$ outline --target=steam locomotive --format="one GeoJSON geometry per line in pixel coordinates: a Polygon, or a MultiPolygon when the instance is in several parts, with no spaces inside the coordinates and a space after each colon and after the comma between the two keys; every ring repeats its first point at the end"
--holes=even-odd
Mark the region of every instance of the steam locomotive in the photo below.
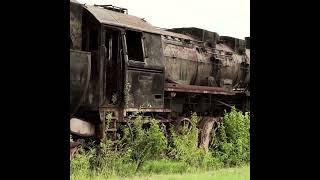
{"type": "Polygon", "coordinates": [[[161,122],[168,123],[180,123],[184,121],[189,121],[190,112],[196,112],[199,117],[221,117],[225,109],[229,109],[233,106],[243,111],[250,111],[250,40],[248,36],[245,40],[224,36],[199,28],[186,28],[164,29],[154,27],[143,19],[128,14],[127,9],[110,5],[84,5],[72,0],[70,0],[70,123],[71,132],[74,136],[101,138],[108,137],[112,139],[116,139],[118,129],[117,124],[131,121],[130,117],[137,112],[143,112],[145,116],[152,117],[161,122]],[[107,113],[112,113],[111,123],[107,125],[106,117],[107,113]]]}

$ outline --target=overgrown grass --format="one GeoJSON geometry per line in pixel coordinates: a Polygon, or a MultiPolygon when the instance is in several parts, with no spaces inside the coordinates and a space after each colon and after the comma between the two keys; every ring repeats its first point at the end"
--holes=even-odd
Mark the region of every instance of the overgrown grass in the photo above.
{"type": "Polygon", "coordinates": [[[140,172],[140,173],[145,174],[164,174],[179,173],[183,173],[192,171],[192,169],[189,165],[184,162],[175,161],[171,160],[160,160],[158,161],[147,161],[142,168],[140,172]]]}
{"type": "Polygon", "coordinates": [[[182,173],[184,174],[179,173],[173,174],[175,173],[163,174],[154,174],[138,176],[127,178],[120,178],[118,177],[110,178],[115,180],[120,179],[130,180],[128,179],[137,180],[149,180],[153,179],[160,180],[249,180],[250,178],[250,170],[249,166],[242,166],[244,167],[231,168],[227,168],[216,170],[203,172],[203,171],[194,172],[190,173],[182,173]]]}
{"type": "MultiPolygon", "coordinates": [[[[176,133],[173,127],[166,133],[164,126],[152,119],[149,128],[144,128],[142,123],[143,115],[137,115],[133,124],[129,124],[123,128],[124,134],[119,145],[116,148],[112,146],[111,142],[105,139],[101,142],[99,146],[91,148],[87,151],[81,150],[75,156],[71,162],[70,168],[71,170],[71,179],[89,179],[94,177],[96,179],[103,179],[117,176],[122,177],[144,176],[150,174],[163,174],[202,173],[207,171],[212,172],[220,172],[216,170],[223,167],[231,167],[247,165],[250,159],[249,130],[250,117],[248,113],[242,113],[233,108],[230,113],[225,113],[224,118],[217,130],[212,133],[212,141],[208,152],[198,146],[198,138],[199,130],[196,126],[199,120],[195,112],[191,117],[193,128],[189,131],[183,130],[182,133],[176,133]]],[[[177,175],[172,175],[177,179],[181,178],[177,175]]],[[[182,176],[181,177],[187,178],[190,176],[182,176]]]]}
{"type": "MultiPolygon", "coordinates": [[[[241,166],[243,167],[229,168],[225,168],[216,170],[208,171],[206,171],[182,172],[184,173],[174,172],[170,173],[166,172],[156,174],[152,173],[142,173],[134,176],[126,177],[112,176],[107,179],[114,180],[154,180],[152,179],[161,180],[249,180],[250,178],[250,167],[248,166],[241,166]]],[[[96,175],[98,176],[94,176],[90,177],[90,179],[95,180],[105,180],[105,177],[101,175],[96,175]]],[[[83,177],[75,178],[71,177],[71,179],[83,180],[88,178],[87,177],[83,177]]]]}

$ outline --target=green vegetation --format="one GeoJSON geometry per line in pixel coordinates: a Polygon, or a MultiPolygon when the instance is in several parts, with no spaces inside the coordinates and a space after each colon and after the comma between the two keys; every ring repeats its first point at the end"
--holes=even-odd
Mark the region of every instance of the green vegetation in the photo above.
{"type": "Polygon", "coordinates": [[[220,161],[223,162],[224,166],[230,167],[238,165],[242,165],[250,162],[250,116],[248,112],[244,113],[237,111],[233,108],[230,113],[225,113],[224,119],[220,124],[216,133],[213,133],[213,141],[211,144],[211,152],[213,152],[216,157],[219,157],[220,161]]]}
{"type": "Polygon", "coordinates": [[[186,173],[182,174],[178,173],[172,174],[174,173],[164,174],[159,174],[145,175],[126,178],[115,177],[110,179],[117,180],[123,179],[126,180],[148,180],[152,179],[163,180],[211,180],[249,180],[250,178],[250,170],[249,166],[243,166],[245,167],[230,168],[226,168],[213,171],[201,172],[186,173]]]}
{"type": "MultiPolygon", "coordinates": [[[[144,116],[140,114],[135,115],[135,121],[122,127],[123,135],[116,146],[112,145],[111,141],[104,139],[99,146],[94,146],[85,151],[83,147],[75,155],[70,165],[71,173],[71,179],[104,179],[107,177],[135,178],[170,179],[200,179],[201,176],[204,179],[249,179],[249,169],[247,165],[243,168],[219,169],[223,168],[238,167],[249,164],[250,156],[249,126],[250,122],[250,118],[249,114],[240,112],[233,108],[230,113],[225,113],[223,120],[219,124],[218,128],[212,131],[212,139],[208,152],[198,146],[198,140],[199,130],[197,126],[199,119],[194,112],[191,117],[192,125],[192,130],[183,129],[178,133],[172,126],[168,130],[160,123],[152,119],[148,128],[144,128],[142,123],[144,116]]],[[[107,118],[111,118],[110,114],[107,118]]]]}
{"type": "MultiPolygon", "coordinates": [[[[107,179],[113,180],[150,180],[154,179],[159,180],[249,180],[250,178],[250,167],[248,166],[242,166],[244,167],[230,168],[226,168],[213,171],[201,172],[185,173],[181,174],[181,173],[151,174],[140,174],[135,176],[129,177],[125,177],[113,176],[107,179]]],[[[104,180],[106,179],[104,176],[101,175],[97,176],[91,177],[92,180],[104,180]]],[[[72,179],[83,180],[88,179],[85,177],[81,177],[77,178],[70,178],[72,179]]]]}

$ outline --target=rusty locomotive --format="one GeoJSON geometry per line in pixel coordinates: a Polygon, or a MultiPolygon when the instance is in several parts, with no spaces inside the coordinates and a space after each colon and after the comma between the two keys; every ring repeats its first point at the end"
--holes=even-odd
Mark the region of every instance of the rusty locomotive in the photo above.
{"type": "Polygon", "coordinates": [[[232,106],[245,111],[250,111],[250,38],[246,36],[245,40],[224,36],[206,30],[195,28],[187,28],[163,29],[154,27],[143,19],[128,14],[127,9],[109,5],[84,5],[71,0],[70,5],[70,117],[71,134],[82,137],[92,137],[100,139],[106,137],[116,139],[117,133],[117,124],[130,121],[129,116],[141,110],[147,116],[153,116],[156,120],[166,123],[179,123],[187,121],[191,111],[202,117],[221,117],[224,111],[232,106]],[[106,129],[106,116],[108,112],[112,112],[112,120],[106,129]]]}

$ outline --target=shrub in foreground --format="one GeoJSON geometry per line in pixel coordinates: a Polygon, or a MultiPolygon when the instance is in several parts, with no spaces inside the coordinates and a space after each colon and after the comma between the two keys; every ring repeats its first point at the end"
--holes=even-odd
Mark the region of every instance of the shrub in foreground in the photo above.
{"type": "Polygon", "coordinates": [[[111,142],[107,140],[103,140],[98,147],[91,148],[88,152],[81,149],[75,156],[71,162],[71,179],[78,179],[82,177],[88,178],[92,176],[101,176],[105,177],[116,176],[130,176],[139,173],[178,173],[191,172],[197,170],[205,171],[218,168],[224,166],[236,166],[250,163],[250,146],[249,137],[250,118],[249,113],[243,113],[233,108],[230,113],[225,113],[223,120],[216,130],[212,131],[212,137],[213,141],[211,142],[209,152],[207,152],[202,148],[198,147],[198,138],[199,130],[197,126],[199,119],[195,113],[192,114],[191,119],[193,128],[189,131],[182,131],[185,133],[177,134],[171,126],[170,131],[170,142],[168,142],[164,126],[152,119],[149,128],[143,128],[142,120],[144,116],[138,115],[133,123],[123,127],[124,134],[120,141],[120,146],[114,147],[111,142]]]}

